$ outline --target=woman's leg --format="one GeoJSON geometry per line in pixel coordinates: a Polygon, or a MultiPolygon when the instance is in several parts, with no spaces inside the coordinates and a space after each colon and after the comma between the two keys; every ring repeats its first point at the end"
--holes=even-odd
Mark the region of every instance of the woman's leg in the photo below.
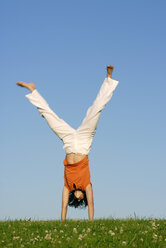
{"type": "Polygon", "coordinates": [[[63,140],[65,136],[70,134],[74,132],[75,130],[62,119],[59,118],[50,108],[48,104],[45,100],[39,93],[36,89],[33,92],[27,95],[26,96],[32,104],[36,106],[41,116],[45,118],[47,122],[50,127],[58,137],[62,140],[63,140]]]}
{"type": "Polygon", "coordinates": [[[88,110],[84,119],[81,125],[77,130],[79,137],[80,138],[82,137],[84,140],[84,144],[86,139],[87,139],[87,146],[89,146],[88,150],[92,143],[93,138],[96,131],[97,123],[98,123],[101,112],[105,107],[108,102],[111,98],[115,89],[117,86],[119,82],[110,78],[111,77],[107,77],[104,81],[96,98],[92,105],[88,110]]]}
{"type": "Polygon", "coordinates": [[[48,104],[45,100],[39,93],[36,89],[34,83],[17,82],[17,85],[28,88],[31,92],[31,93],[26,95],[30,102],[37,107],[39,112],[41,116],[45,118],[47,122],[50,127],[58,137],[62,140],[66,137],[75,132],[75,130],[63,120],[58,117],[50,108],[48,104]]]}

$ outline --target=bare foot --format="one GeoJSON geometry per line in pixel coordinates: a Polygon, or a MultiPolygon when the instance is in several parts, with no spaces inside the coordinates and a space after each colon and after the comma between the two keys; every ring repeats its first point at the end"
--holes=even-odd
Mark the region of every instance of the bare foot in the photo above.
{"type": "Polygon", "coordinates": [[[32,92],[36,89],[35,86],[35,84],[33,83],[26,83],[22,81],[20,81],[16,83],[18,86],[24,87],[28,89],[32,92]]]}
{"type": "Polygon", "coordinates": [[[107,77],[111,78],[112,76],[112,74],[114,67],[115,66],[109,65],[107,67],[107,77]]]}

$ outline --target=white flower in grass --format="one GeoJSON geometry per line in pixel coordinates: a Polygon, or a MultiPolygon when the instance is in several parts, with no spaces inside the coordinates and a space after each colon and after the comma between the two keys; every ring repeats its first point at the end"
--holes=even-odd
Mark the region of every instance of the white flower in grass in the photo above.
{"type": "Polygon", "coordinates": [[[159,237],[159,241],[162,241],[162,236],[160,235],[159,237]]]}
{"type": "Polygon", "coordinates": [[[144,241],[143,238],[140,238],[140,241],[143,242],[144,241]]]}
{"type": "Polygon", "coordinates": [[[54,232],[57,232],[57,229],[54,229],[54,232]]]}
{"type": "Polygon", "coordinates": [[[157,234],[153,233],[153,239],[157,239],[157,234]]]}
{"type": "Polygon", "coordinates": [[[66,240],[69,241],[70,241],[70,237],[67,237],[66,240]]]}
{"type": "Polygon", "coordinates": [[[15,236],[14,235],[13,240],[17,240],[21,237],[18,236],[15,236]]]}
{"type": "Polygon", "coordinates": [[[48,230],[45,230],[45,233],[48,233],[48,230]]]}
{"type": "Polygon", "coordinates": [[[112,236],[116,235],[115,234],[111,229],[108,233],[112,236]]]}
{"type": "Polygon", "coordinates": [[[94,231],[93,236],[96,236],[96,233],[94,231]]]}
{"type": "Polygon", "coordinates": [[[88,227],[87,232],[90,232],[92,230],[89,228],[88,227]]]}
{"type": "Polygon", "coordinates": [[[83,236],[81,233],[78,238],[80,240],[82,240],[83,236]]]}
{"type": "Polygon", "coordinates": [[[46,240],[50,240],[51,238],[51,234],[49,234],[47,233],[45,237],[46,240]]]}
{"type": "Polygon", "coordinates": [[[125,241],[123,241],[122,244],[124,246],[126,246],[127,242],[125,241]]]}
{"type": "Polygon", "coordinates": [[[85,228],[81,231],[84,232],[86,231],[85,228]]]}
{"type": "Polygon", "coordinates": [[[73,232],[76,233],[78,233],[76,228],[73,228],[73,232]]]}
{"type": "Polygon", "coordinates": [[[124,233],[123,232],[123,228],[121,226],[120,228],[120,234],[124,233]]]}
{"type": "Polygon", "coordinates": [[[60,230],[60,233],[64,233],[64,231],[62,230],[60,230]]]}
{"type": "Polygon", "coordinates": [[[119,230],[118,229],[115,225],[115,231],[119,230]]]}
{"type": "Polygon", "coordinates": [[[59,244],[61,244],[61,241],[58,241],[59,244]]]}

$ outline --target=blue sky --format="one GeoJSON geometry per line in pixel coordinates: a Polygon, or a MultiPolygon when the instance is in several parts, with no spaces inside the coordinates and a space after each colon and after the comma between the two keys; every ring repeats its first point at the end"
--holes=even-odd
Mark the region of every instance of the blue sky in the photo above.
{"type": "MultiPolygon", "coordinates": [[[[6,1],[0,2],[0,32],[1,38],[0,79],[1,89],[0,93],[1,115],[0,128],[1,132],[0,147],[1,151],[0,162],[0,220],[21,218],[44,219],[59,219],[61,210],[61,194],[63,186],[63,161],[65,154],[61,142],[48,127],[46,122],[39,114],[35,107],[31,105],[25,97],[27,90],[16,86],[16,81],[35,82],[38,90],[56,113],[73,127],[78,128],[88,108],[93,102],[106,75],[106,65],[111,63],[115,66],[113,78],[120,82],[111,100],[102,113],[89,157],[90,161],[91,180],[93,185],[95,209],[95,218],[109,217],[124,218],[136,215],[140,217],[166,218],[165,178],[166,172],[166,133],[165,98],[166,88],[166,47],[165,14],[166,2],[161,0],[157,1],[134,1],[130,0],[104,1],[31,1],[6,1]]],[[[88,218],[87,210],[76,210],[68,208],[68,218],[88,218]]]]}

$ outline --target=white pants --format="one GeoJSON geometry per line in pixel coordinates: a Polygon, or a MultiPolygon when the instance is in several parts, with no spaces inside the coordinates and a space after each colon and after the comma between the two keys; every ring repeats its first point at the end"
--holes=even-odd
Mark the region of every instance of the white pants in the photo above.
{"type": "Polygon", "coordinates": [[[89,154],[93,139],[101,112],[104,108],[106,104],[111,98],[113,93],[119,82],[110,78],[105,78],[105,79],[95,100],[90,108],[89,108],[83,121],[79,128],[75,130],[63,120],[58,117],[50,108],[48,104],[44,99],[38,92],[36,89],[31,93],[26,96],[32,104],[37,107],[42,117],[44,117],[50,127],[58,137],[62,140],[64,144],[63,148],[67,154],[72,153],[79,153],[87,155],[89,154]]]}

